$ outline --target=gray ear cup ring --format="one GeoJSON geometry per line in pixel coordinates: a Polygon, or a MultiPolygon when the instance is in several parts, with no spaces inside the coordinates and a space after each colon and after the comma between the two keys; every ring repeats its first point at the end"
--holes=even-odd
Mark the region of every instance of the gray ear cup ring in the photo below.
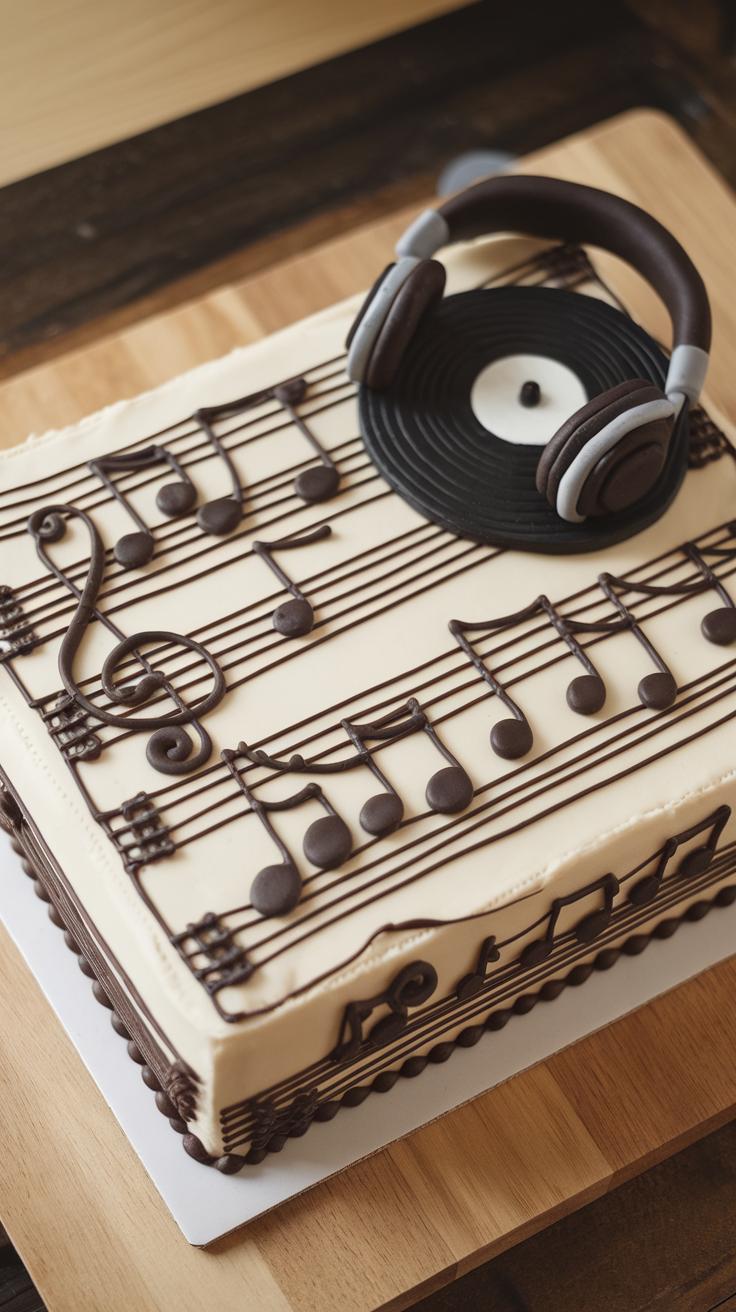
{"type": "MultiPolygon", "coordinates": [[[[556,516],[579,533],[557,533],[540,523],[537,550],[585,550],[627,536],[660,515],[675,495],[685,471],[687,409],[699,396],[707,369],[711,330],[710,309],[703,281],[682,247],[661,224],[637,207],[608,193],[554,179],[504,176],[486,179],[418,218],[396,245],[397,262],[386,269],[365,300],[348,337],[348,375],[367,389],[385,394],[387,415],[393,398],[405,414],[407,363],[420,409],[427,403],[415,390],[421,361],[416,352],[430,322],[444,322],[467,340],[470,354],[476,356],[463,324],[444,314],[444,307],[471,294],[464,293],[441,302],[445,271],[431,256],[443,245],[497,231],[515,231],[539,237],[598,246],[617,254],[640,272],[661,296],[672,319],[673,347],[664,379],[659,368],[637,368],[633,345],[626,365],[616,343],[626,330],[601,313],[600,324],[611,324],[612,385],[603,386],[591,377],[584,384],[589,401],[561,425],[544,448],[535,447],[534,496],[543,497],[556,516]],[[605,530],[594,530],[594,520],[610,520],[605,530]]],[[[496,342],[498,331],[491,299],[501,290],[515,291],[514,314],[519,320],[519,297],[540,289],[521,287],[480,292],[494,326],[485,360],[481,351],[478,366],[525,348],[522,341],[536,337],[530,321],[505,350],[496,342]]],[[[381,407],[366,399],[360,402],[364,438],[371,454],[386,455],[378,426],[381,407]]],[[[502,532],[495,534],[481,509],[464,530],[464,535],[487,541],[510,541],[502,532]]],[[[539,352],[563,361],[565,343],[556,343],[553,325],[539,352]]],[[[385,467],[377,462],[390,483],[401,458],[391,451],[385,467]]],[[[404,477],[402,495],[429,514],[404,477]]],[[[521,405],[535,405],[535,384],[530,383],[521,405]]],[[[484,322],[476,302],[467,324],[484,322]]],[[[520,455],[515,461],[514,481],[529,459],[520,455]]],[[[448,340],[447,351],[457,380],[457,357],[448,340]]],[[[577,318],[568,305],[562,317],[569,326],[577,318]]],[[[442,361],[426,359],[426,368],[442,369],[442,361]]],[[[545,288],[556,299],[571,294],[545,288]]],[[[529,509],[528,488],[520,486],[529,509]]],[[[422,416],[431,429],[431,415],[422,416]]]]}

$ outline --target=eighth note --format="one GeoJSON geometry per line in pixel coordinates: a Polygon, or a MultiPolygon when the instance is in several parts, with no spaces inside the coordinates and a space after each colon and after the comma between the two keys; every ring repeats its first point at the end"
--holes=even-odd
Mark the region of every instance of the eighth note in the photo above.
{"type": "Polygon", "coordinates": [[[331,535],[330,525],[322,525],[311,532],[297,538],[288,538],[269,543],[253,541],[252,550],[266,563],[282,584],[291,594],[293,599],[278,606],[272,616],[273,628],[279,633],[288,638],[303,636],[310,632],[314,624],[314,612],[312,606],[304,595],[273,559],[271,553],[275,551],[283,551],[298,548],[326,538],[331,535]]]}
{"type": "Polygon", "coordinates": [[[285,915],[297,904],[301,895],[302,880],[292,856],[272,825],[269,817],[269,813],[294,809],[313,799],[320,803],[327,814],[309,825],[303,840],[304,854],[311,863],[323,870],[333,869],[343,863],[352,849],[352,839],[348,827],[326,798],[319,784],[311,782],[297,794],[279,801],[266,801],[257,797],[245,782],[234,763],[237,752],[227,749],[220,754],[249,804],[278,848],[282,858],[280,863],[264,867],[254,878],[249,892],[252,907],[262,916],[285,915]]]}
{"type": "MultiPolygon", "coordinates": [[[[706,614],[701,621],[701,631],[707,640],[715,645],[726,646],[736,641],[736,608],[730,595],[693,543],[685,543],[683,549],[697,567],[710,587],[714,589],[724,605],[706,614]]],[[[733,552],[722,551],[718,548],[707,548],[711,554],[732,556],[733,552]]]]}
{"type": "MultiPolygon", "coordinates": [[[[645,584],[639,585],[606,573],[598,575],[598,583],[605,595],[614,605],[621,616],[624,628],[628,628],[644,648],[657,668],[657,672],[644,676],[639,682],[637,691],[640,700],[644,706],[656,710],[665,710],[674,703],[677,693],[677,684],[668,666],[641,629],[632,612],[625,605],[615,590],[617,586],[626,591],[637,591],[651,595],[653,589],[645,584]]],[[[607,627],[610,631],[614,631],[613,626],[604,622],[598,627],[602,632],[607,627]]]]}
{"type": "Polygon", "coordinates": [[[115,499],[126,511],[137,527],[137,531],[123,536],[116,542],[113,551],[116,561],[125,568],[139,568],[149,563],[153,555],[155,543],[150,530],[128,501],[123,493],[108,475],[138,472],[166,464],[176,474],[178,481],[164,485],[157,494],[156,505],[166,516],[173,517],[186,513],[196,501],[196,490],[191,480],[174,456],[163,447],[150,446],[140,451],[128,454],[110,455],[88,462],[88,468],[104,484],[115,499]]]}
{"type": "Polygon", "coordinates": [[[534,602],[530,607],[513,615],[489,622],[469,623],[457,620],[451,620],[448,627],[479,673],[495,694],[515,718],[498,721],[491,730],[490,741],[495,753],[505,759],[517,759],[527,754],[533,745],[533,734],[525,715],[497,680],[490,669],[476,652],[465,636],[465,632],[489,631],[519,622],[534,615],[539,609],[539,602],[534,602]]]}
{"type": "Polygon", "coordinates": [[[560,914],[563,908],[574,904],[597,891],[602,891],[604,895],[604,907],[587,914],[574,928],[574,935],[579,943],[584,944],[591,942],[607,929],[611,918],[614,898],[619,891],[619,883],[615,876],[609,873],[572,894],[554,900],[549,915],[548,927],[545,938],[527,944],[520,956],[520,964],[523,969],[540,965],[553,953],[555,930],[560,914]]]}

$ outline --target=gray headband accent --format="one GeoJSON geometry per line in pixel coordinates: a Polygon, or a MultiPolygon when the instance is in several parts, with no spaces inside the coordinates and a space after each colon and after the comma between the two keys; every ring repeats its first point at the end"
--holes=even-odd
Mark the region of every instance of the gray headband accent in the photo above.
{"type": "Polygon", "coordinates": [[[577,505],[584,483],[597,462],[629,432],[655,420],[668,418],[674,414],[675,408],[672,402],[663,398],[631,408],[609,422],[582,448],[560,480],[556,501],[556,509],[561,518],[571,523],[583,523],[586,517],[577,513],[577,505]]]}
{"type": "Polygon", "coordinates": [[[431,258],[436,251],[450,242],[450,230],[446,220],[437,210],[430,209],[425,211],[409,226],[396,243],[395,252],[398,257],[410,256],[420,259],[431,258]]]}
{"type": "Polygon", "coordinates": [[[419,262],[419,257],[404,256],[388,270],[355,333],[349,351],[346,369],[349,378],[355,382],[363,382],[374,344],[398,291],[419,262]]]}
{"type": "Polygon", "coordinates": [[[673,348],[664,390],[668,398],[674,393],[683,393],[693,403],[698,401],[705,379],[709,362],[709,354],[702,349],[691,345],[682,344],[673,348]]]}

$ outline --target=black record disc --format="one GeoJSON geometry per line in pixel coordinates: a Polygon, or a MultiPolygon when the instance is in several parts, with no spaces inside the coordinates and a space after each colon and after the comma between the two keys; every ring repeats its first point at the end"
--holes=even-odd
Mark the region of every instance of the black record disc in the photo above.
{"type": "Polygon", "coordinates": [[[688,443],[686,406],[675,427],[664,469],[652,490],[627,510],[573,524],[562,520],[535,487],[535,474],[543,446],[516,444],[496,437],[480,424],[471,407],[471,391],[478,374],[493,361],[516,355],[538,355],[560,362],[575,372],[589,400],[628,379],[643,378],[663,389],[668,365],[663,352],[642,328],[605,302],[566,290],[517,286],[461,293],[446,298],[415,334],[389,390],[378,392],[361,385],[359,401],[361,432],[370,457],[392,488],[425,517],[459,536],[518,549],[556,554],[595,551],[631,536],[657,520],[672,502],[686,472],[688,443]]]}

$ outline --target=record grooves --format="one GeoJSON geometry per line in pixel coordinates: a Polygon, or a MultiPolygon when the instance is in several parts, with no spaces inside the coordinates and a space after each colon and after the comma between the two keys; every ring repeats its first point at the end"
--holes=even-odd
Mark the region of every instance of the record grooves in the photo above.
{"type": "Polygon", "coordinates": [[[675,429],[663,473],[654,488],[630,509],[574,525],[561,520],[535,487],[535,472],[543,446],[519,445],[499,439],[484,428],[471,410],[470,393],[478,374],[494,360],[518,354],[546,356],[574,370],[590,399],[627,379],[642,378],[662,388],[667,374],[667,358],[645,331],[619,311],[597,299],[561,289],[510,286],[491,290],[475,290],[447,297],[415,334],[390,388],[380,393],[361,385],[359,400],[361,434],[370,457],[393,490],[428,519],[463,538],[517,549],[558,554],[597,551],[641,531],[664,513],[679,489],[687,467],[687,417],[684,409],[675,429]]]}

